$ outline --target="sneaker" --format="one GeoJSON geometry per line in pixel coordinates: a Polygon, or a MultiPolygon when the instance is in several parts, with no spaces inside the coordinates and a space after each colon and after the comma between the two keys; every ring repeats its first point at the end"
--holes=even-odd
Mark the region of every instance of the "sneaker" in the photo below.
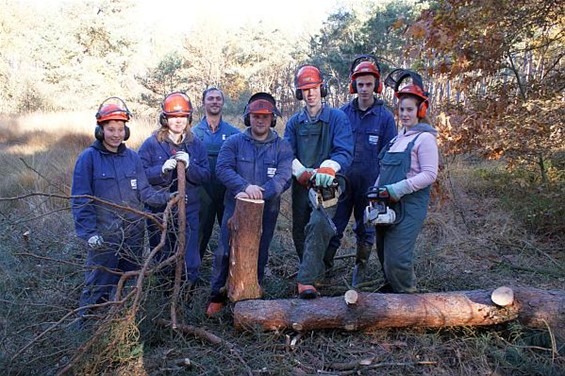
{"type": "Polygon", "coordinates": [[[316,289],[313,285],[305,285],[298,283],[298,294],[300,299],[314,299],[318,297],[319,295],[316,289]]]}

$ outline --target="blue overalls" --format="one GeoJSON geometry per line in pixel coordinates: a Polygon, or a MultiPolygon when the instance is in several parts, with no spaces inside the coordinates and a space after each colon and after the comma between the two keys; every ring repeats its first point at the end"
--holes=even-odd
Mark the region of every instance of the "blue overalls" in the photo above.
{"type": "MultiPolygon", "coordinates": [[[[396,213],[398,223],[388,226],[377,226],[377,253],[383,269],[385,279],[396,293],[411,293],[416,292],[416,277],[414,271],[414,250],[417,237],[420,232],[427,214],[427,210],[430,194],[430,186],[404,196],[396,203],[391,206],[396,213]]],[[[408,145],[404,152],[392,152],[388,151],[394,140],[381,151],[380,158],[380,168],[379,187],[406,179],[411,165],[411,152],[417,139],[421,133],[419,133],[408,145]]]]}

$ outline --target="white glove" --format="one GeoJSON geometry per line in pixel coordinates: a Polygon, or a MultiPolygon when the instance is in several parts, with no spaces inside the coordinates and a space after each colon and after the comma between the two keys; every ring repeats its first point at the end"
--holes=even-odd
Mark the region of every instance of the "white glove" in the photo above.
{"type": "Polygon", "coordinates": [[[188,169],[190,161],[189,155],[187,152],[181,151],[177,151],[175,155],[174,154],[174,159],[177,161],[181,161],[185,163],[185,168],[188,169]]]}
{"type": "Polygon", "coordinates": [[[177,160],[175,159],[169,159],[165,161],[162,167],[162,173],[164,174],[169,172],[176,168],[177,162],[177,160]]]}
{"type": "Polygon", "coordinates": [[[104,240],[103,239],[101,236],[97,235],[92,235],[88,240],[88,244],[90,248],[95,249],[100,249],[103,245],[104,240]]]}

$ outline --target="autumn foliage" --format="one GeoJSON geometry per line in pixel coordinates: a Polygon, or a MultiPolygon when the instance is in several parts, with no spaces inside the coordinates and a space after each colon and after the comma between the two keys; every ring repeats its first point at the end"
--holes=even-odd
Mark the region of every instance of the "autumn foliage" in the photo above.
{"type": "Polygon", "coordinates": [[[542,181],[547,181],[547,169],[552,167],[550,161],[565,143],[563,119],[565,114],[564,98],[565,78],[563,57],[565,40],[565,6],[563,2],[548,0],[538,2],[481,0],[475,1],[448,0],[439,2],[422,13],[421,17],[405,31],[412,44],[408,54],[412,57],[419,56],[429,76],[438,82],[450,85],[451,95],[443,98],[441,103],[436,103],[443,151],[453,154],[472,152],[490,158],[505,157],[511,168],[518,165],[538,166],[542,181]]]}

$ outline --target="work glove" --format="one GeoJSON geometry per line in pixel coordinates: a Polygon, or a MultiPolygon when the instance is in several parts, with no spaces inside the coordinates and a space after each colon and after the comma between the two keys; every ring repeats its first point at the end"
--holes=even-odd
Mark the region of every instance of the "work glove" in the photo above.
{"type": "Polygon", "coordinates": [[[88,244],[90,248],[95,250],[98,249],[102,248],[103,244],[104,241],[102,237],[98,235],[92,235],[88,240],[88,244]]]}
{"type": "Polygon", "coordinates": [[[188,169],[190,161],[190,158],[188,153],[183,151],[177,151],[175,155],[174,154],[174,158],[176,161],[180,161],[184,162],[185,166],[185,169],[188,169]]]}
{"type": "Polygon", "coordinates": [[[401,197],[407,194],[413,193],[413,190],[408,183],[407,180],[402,180],[393,184],[386,185],[384,186],[388,191],[392,202],[396,202],[400,201],[401,197]]]}
{"type": "Polygon", "coordinates": [[[162,173],[165,174],[175,169],[177,164],[177,160],[175,159],[169,159],[165,161],[162,167],[162,173]]]}
{"type": "Polygon", "coordinates": [[[302,167],[295,175],[295,177],[298,183],[303,186],[307,187],[311,179],[314,175],[315,174],[314,170],[315,169],[302,167]]]}
{"type": "Polygon", "coordinates": [[[335,170],[329,167],[321,167],[317,169],[314,179],[315,177],[316,186],[323,187],[328,187],[332,185],[334,181],[335,177],[335,170]]]}
{"type": "MultiPolygon", "coordinates": [[[[177,191],[170,193],[169,200],[175,199],[178,195],[178,191],[177,191]]],[[[185,193],[185,204],[189,203],[188,202],[188,197],[185,193]]]]}

